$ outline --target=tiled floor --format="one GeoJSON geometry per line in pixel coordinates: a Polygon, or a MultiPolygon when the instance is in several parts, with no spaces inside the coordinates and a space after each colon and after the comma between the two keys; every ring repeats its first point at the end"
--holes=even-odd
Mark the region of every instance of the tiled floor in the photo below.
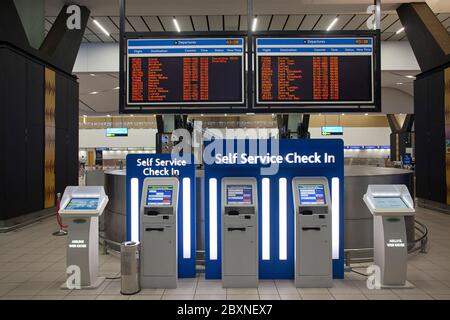
{"type": "MultiPolygon", "coordinates": [[[[396,300],[403,299],[450,299],[450,216],[424,209],[419,208],[417,218],[428,226],[430,233],[430,243],[428,253],[410,256],[408,267],[408,278],[417,288],[406,290],[367,290],[364,277],[353,273],[346,273],[346,280],[336,280],[332,289],[296,289],[291,280],[261,280],[258,289],[223,289],[220,280],[206,281],[202,274],[195,279],[179,280],[177,289],[146,289],[133,296],[120,296],[120,280],[106,280],[102,286],[95,290],[68,291],[59,289],[65,278],[65,237],[55,237],[50,234],[56,229],[54,220],[50,219],[9,234],[0,234],[0,299],[111,299],[145,299],[149,300],[170,299],[259,299],[263,300],[284,299],[294,300],[305,299],[323,300],[336,299],[369,299],[373,300],[382,299],[396,300]]],[[[100,255],[100,275],[114,277],[120,273],[119,259],[110,255],[100,255]]],[[[363,267],[357,271],[366,272],[363,267]]]]}

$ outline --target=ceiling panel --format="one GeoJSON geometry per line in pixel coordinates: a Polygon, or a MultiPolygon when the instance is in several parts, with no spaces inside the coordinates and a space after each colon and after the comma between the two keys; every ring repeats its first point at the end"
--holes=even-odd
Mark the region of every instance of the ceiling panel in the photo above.
{"type": "Polygon", "coordinates": [[[129,16],[127,17],[129,22],[132,26],[138,32],[148,32],[149,30],[141,16],[129,16]]]}
{"type": "Polygon", "coordinates": [[[256,31],[267,31],[268,29],[271,17],[271,15],[259,15],[261,16],[257,16],[257,22],[256,31]]]}
{"type": "Polygon", "coordinates": [[[153,16],[145,16],[143,18],[150,29],[151,32],[162,32],[164,31],[162,26],[160,22],[157,17],[153,16]]]}
{"type": "Polygon", "coordinates": [[[245,15],[241,15],[240,18],[241,18],[240,21],[240,31],[246,31],[247,29],[247,16],[245,15]]]}
{"type": "Polygon", "coordinates": [[[288,19],[287,20],[285,28],[286,31],[293,31],[297,30],[297,29],[305,16],[306,15],[290,15],[288,19]]]}
{"type": "Polygon", "coordinates": [[[119,33],[119,29],[112,20],[107,17],[95,17],[96,20],[111,34],[117,34],[119,33]]]}
{"type": "Polygon", "coordinates": [[[223,31],[223,16],[217,15],[211,15],[213,16],[208,16],[209,25],[210,31],[223,31]]]}
{"type": "Polygon", "coordinates": [[[288,17],[288,15],[274,15],[270,24],[270,26],[269,30],[280,31],[282,31],[288,17]]]}
{"type": "MultiPolygon", "coordinates": [[[[132,32],[134,31],[132,27],[128,22],[128,21],[125,20],[125,31],[128,32],[132,32]]],[[[112,16],[111,18],[117,26],[120,26],[120,18],[117,16],[112,16]]]]}
{"type": "Polygon", "coordinates": [[[393,24],[391,26],[384,30],[386,32],[395,32],[402,28],[402,25],[400,19],[398,20],[393,24]]]}
{"type": "Polygon", "coordinates": [[[298,30],[312,30],[312,29],[318,21],[320,19],[321,15],[315,14],[311,14],[313,15],[306,15],[298,30]]]}
{"type": "Polygon", "coordinates": [[[370,15],[366,14],[356,14],[351,20],[343,29],[346,30],[358,30],[363,23],[367,20],[370,15]]]}
{"type": "Polygon", "coordinates": [[[334,24],[333,30],[342,30],[343,27],[348,24],[353,17],[355,15],[349,14],[343,14],[345,15],[340,15],[338,16],[338,20],[335,25],[334,24]]]}
{"type": "Polygon", "coordinates": [[[334,19],[336,18],[336,15],[322,15],[318,22],[317,23],[314,28],[314,30],[326,30],[334,19]]]}
{"type": "Polygon", "coordinates": [[[381,22],[381,30],[384,31],[396,22],[399,18],[397,14],[388,14],[381,22]]]}
{"type": "Polygon", "coordinates": [[[206,16],[192,16],[192,18],[194,25],[195,31],[208,31],[207,22],[206,16]]]}
{"type": "Polygon", "coordinates": [[[381,33],[381,40],[384,41],[385,41],[392,37],[395,33],[391,32],[385,32],[381,33]]]}
{"type": "Polygon", "coordinates": [[[441,22],[449,18],[450,17],[450,13],[440,13],[436,15],[438,16],[437,17],[441,22]]]}
{"type": "Polygon", "coordinates": [[[237,31],[239,26],[239,16],[237,15],[229,16],[231,15],[227,15],[224,17],[225,21],[225,30],[228,31],[237,31]]]}
{"type": "Polygon", "coordinates": [[[170,32],[175,32],[176,30],[175,26],[173,22],[173,16],[160,16],[159,19],[160,17],[161,22],[164,27],[165,31],[170,32]]]}
{"type": "Polygon", "coordinates": [[[194,31],[191,21],[190,16],[176,16],[177,21],[182,32],[183,31],[188,32],[190,31],[194,31]]]}

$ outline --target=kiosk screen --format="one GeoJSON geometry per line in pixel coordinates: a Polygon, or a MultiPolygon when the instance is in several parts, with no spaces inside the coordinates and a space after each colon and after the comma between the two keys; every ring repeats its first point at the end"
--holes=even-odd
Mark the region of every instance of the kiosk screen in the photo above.
{"type": "Polygon", "coordinates": [[[379,209],[401,209],[408,208],[408,207],[402,199],[398,197],[374,197],[374,203],[376,208],[379,209]]]}
{"type": "Polygon", "coordinates": [[[252,205],[252,186],[250,185],[228,185],[227,188],[227,204],[234,205],[252,205]]]}
{"type": "Polygon", "coordinates": [[[157,205],[158,206],[171,206],[172,202],[173,186],[157,186],[151,185],[148,187],[147,196],[147,200],[146,205],[149,206],[157,205]]]}
{"type": "Polygon", "coordinates": [[[298,188],[300,200],[300,204],[303,205],[324,205],[326,204],[325,197],[324,185],[299,185],[298,188]]]}
{"type": "Polygon", "coordinates": [[[98,206],[99,199],[97,198],[72,198],[65,208],[65,210],[81,210],[79,211],[86,210],[96,210],[98,206]]]}

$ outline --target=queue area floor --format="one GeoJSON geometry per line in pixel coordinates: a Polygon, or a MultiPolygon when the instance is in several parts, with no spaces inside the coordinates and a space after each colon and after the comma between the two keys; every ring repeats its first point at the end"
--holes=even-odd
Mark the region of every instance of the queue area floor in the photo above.
{"type": "MultiPolygon", "coordinates": [[[[22,299],[82,299],[97,300],[123,299],[127,300],[142,299],[150,300],[169,299],[190,300],[194,299],[241,300],[287,299],[291,300],[306,299],[322,300],[327,299],[347,300],[352,299],[375,299],[404,300],[443,299],[450,300],[450,215],[440,213],[418,207],[417,219],[426,224],[430,233],[428,254],[417,253],[410,256],[408,264],[408,280],[415,285],[415,289],[395,290],[367,290],[365,277],[352,272],[346,273],[344,280],[335,280],[333,288],[327,289],[296,289],[292,280],[261,280],[258,288],[242,289],[223,289],[220,280],[205,280],[202,273],[194,279],[179,279],[177,289],[145,289],[136,295],[126,296],[120,294],[120,280],[107,280],[96,290],[61,290],[60,286],[65,278],[65,237],[56,237],[51,235],[56,229],[54,219],[49,219],[10,233],[0,235],[0,300],[22,299]]],[[[120,276],[120,262],[117,257],[110,255],[100,255],[100,275],[112,278],[120,276]]],[[[367,265],[360,265],[354,270],[365,273],[367,265]]]]}

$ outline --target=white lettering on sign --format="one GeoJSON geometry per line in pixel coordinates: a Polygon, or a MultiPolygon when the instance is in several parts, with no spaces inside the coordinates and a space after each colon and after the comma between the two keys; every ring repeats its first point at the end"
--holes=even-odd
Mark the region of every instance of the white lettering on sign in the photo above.
{"type": "Polygon", "coordinates": [[[299,154],[296,152],[292,153],[288,153],[286,156],[276,155],[272,155],[268,153],[264,155],[249,155],[245,153],[238,155],[237,153],[221,154],[216,154],[215,159],[215,164],[261,164],[265,165],[272,164],[280,164],[284,162],[291,164],[312,164],[331,163],[335,163],[336,159],[334,155],[330,155],[326,153],[322,154],[315,152],[312,154],[299,154]]]}
{"type": "Polygon", "coordinates": [[[388,247],[405,247],[405,244],[402,239],[389,239],[386,245],[388,247]]]}
{"type": "Polygon", "coordinates": [[[148,176],[179,176],[180,174],[179,170],[172,168],[166,168],[172,166],[176,167],[185,166],[188,164],[186,160],[180,159],[163,160],[158,158],[147,158],[145,159],[137,159],[137,167],[145,167],[143,170],[143,175],[148,176]],[[159,169],[154,169],[154,167],[162,167],[159,169]]]}
{"type": "Polygon", "coordinates": [[[70,244],[69,243],[69,248],[87,248],[87,245],[84,240],[72,240],[70,244]]]}

